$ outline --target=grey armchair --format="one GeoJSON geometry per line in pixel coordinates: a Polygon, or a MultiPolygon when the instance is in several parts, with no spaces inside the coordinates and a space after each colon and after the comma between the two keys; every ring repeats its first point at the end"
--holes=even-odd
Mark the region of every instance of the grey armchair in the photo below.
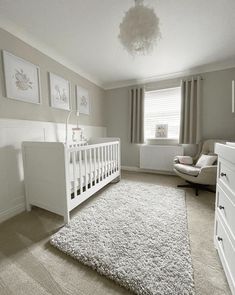
{"type": "MultiPolygon", "coordinates": [[[[211,140],[206,140],[199,145],[199,150],[197,154],[194,158],[191,158],[191,165],[181,164],[179,161],[179,157],[174,158],[174,172],[180,177],[185,180],[189,184],[179,185],[177,187],[195,188],[195,193],[198,197],[199,190],[214,191],[210,186],[215,186],[216,182],[217,168],[217,164],[207,166],[200,168],[195,166],[196,162],[200,157],[202,155],[214,154],[214,149],[215,143],[225,143],[221,140],[215,140],[209,139],[211,140]]],[[[187,160],[190,160],[190,157],[187,157],[187,160]]]]}

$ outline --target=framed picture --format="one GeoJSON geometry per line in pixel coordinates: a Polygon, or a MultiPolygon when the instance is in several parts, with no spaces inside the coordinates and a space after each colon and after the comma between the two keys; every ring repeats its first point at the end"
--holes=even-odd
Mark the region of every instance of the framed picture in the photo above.
{"type": "Polygon", "coordinates": [[[70,110],[70,85],[69,81],[68,81],[63,78],[52,73],[49,73],[50,88],[50,92],[51,106],[55,108],[66,110],[70,110]]]}
{"type": "Polygon", "coordinates": [[[77,104],[77,108],[79,112],[79,113],[89,115],[90,113],[90,102],[88,90],[85,89],[79,86],[76,86],[76,92],[77,104]]]}
{"type": "Polygon", "coordinates": [[[40,104],[40,74],[39,67],[6,51],[3,51],[3,56],[4,72],[5,80],[6,96],[9,98],[26,102],[40,104]]]}
{"type": "Polygon", "coordinates": [[[156,127],[156,138],[167,138],[168,136],[168,124],[157,124],[156,127]]]}

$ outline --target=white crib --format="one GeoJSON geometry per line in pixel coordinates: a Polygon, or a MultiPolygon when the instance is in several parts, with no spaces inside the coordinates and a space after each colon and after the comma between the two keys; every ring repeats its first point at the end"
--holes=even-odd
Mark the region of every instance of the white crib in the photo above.
{"type": "Polygon", "coordinates": [[[100,138],[91,141],[88,145],[86,142],[80,142],[76,144],[67,145],[60,142],[23,142],[22,146],[25,180],[26,207],[29,212],[32,205],[42,208],[63,216],[65,223],[69,223],[70,219],[70,211],[79,205],[103,187],[112,181],[118,181],[120,178],[120,140],[116,138],[100,138]]]}

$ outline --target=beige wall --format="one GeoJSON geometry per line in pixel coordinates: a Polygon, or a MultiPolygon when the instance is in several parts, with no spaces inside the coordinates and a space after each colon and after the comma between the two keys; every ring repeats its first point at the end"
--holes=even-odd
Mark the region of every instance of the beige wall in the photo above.
{"type": "MultiPolygon", "coordinates": [[[[204,139],[209,138],[219,138],[229,140],[235,140],[235,116],[231,111],[231,95],[232,89],[231,82],[235,77],[235,68],[226,70],[207,73],[201,75],[203,78],[201,111],[202,125],[202,136],[204,139]]],[[[127,166],[139,166],[139,145],[129,144],[129,114],[128,93],[129,87],[125,87],[106,91],[106,107],[107,117],[108,135],[120,137],[122,145],[122,165],[127,166]]],[[[180,79],[173,79],[169,80],[145,84],[146,90],[151,90],[180,85],[180,79]]],[[[186,147],[187,151],[193,150],[193,147],[186,147]]]]}
{"type": "MultiPolygon", "coordinates": [[[[0,28],[0,49],[4,49],[37,65],[40,67],[41,88],[42,96],[42,104],[38,105],[21,102],[6,98],[5,95],[2,59],[2,54],[0,58],[0,118],[7,118],[64,123],[68,112],[66,111],[51,108],[49,104],[48,72],[52,72],[63,77],[71,82],[71,98],[72,108],[75,108],[75,83],[88,89],[91,97],[91,113],[89,116],[81,115],[79,119],[80,123],[84,125],[103,126],[108,126],[108,135],[121,137],[122,143],[122,164],[128,166],[139,166],[139,150],[138,145],[129,144],[129,122],[128,87],[105,91],[37,50],[0,28]]],[[[235,139],[235,117],[231,112],[231,82],[235,77],[235,68],[231,69],[203,74],[202,105],[202,132],[203,138],[214,138],[235,139]]],[[[157,89],[179,85],[180,79],[169,80],[145,84],[147,89],[157,89]]],[[[75,122],[76,118],[74,115],[71,119],[71,123],[75,122]]]]}
{"type": "MultiPolygon", "coordinates": [[[[0,50],[4,49],[39,66],[40,68],[41,87],[42,99],[42,104],[40,105],[33,104],[16,101],[5,97],[5,92],[2,61],[2,53],[0,59],[0,118],[24,119],[27,120],[43,121],[64,123],[68,112],[52,108],[49,105],[48,73],[48,72],[52,72],[61,76],[71,82],[71,98],[72,108],[75,109],[75,84],[77,84],[88,89],[91,100],[91,112],[90,116],[84,115],[79,116],[79,122],[84,125],[101,126],[105,126],[104,109],[104,97],[105,93],[104,90],[75,73],[22,41],[0,28],[0,50]]],[[[71,118],[71,124],[77,120],[74,114],[71,118]]]]}

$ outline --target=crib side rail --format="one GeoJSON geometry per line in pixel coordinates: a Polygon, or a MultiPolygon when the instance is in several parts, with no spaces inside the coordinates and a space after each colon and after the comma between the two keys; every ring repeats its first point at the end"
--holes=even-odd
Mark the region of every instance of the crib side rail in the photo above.
{"type": "Polygon", "coordinates": [[[77,198],[77,196],[81,194],[90,190],[98,184],[102,182],[115,175],[120,175],[120,141],[116,140],[111,142],[106,142],[95,144],[76,147],[67,147],[67,158],[71,160],[68,163],[69,167],[71,164],[72,168],[68,169],[70,172],[69,178],[70,188],[73,192],[73,198],[77,198]]]}
{"type": "Polygon", "coordinates": [[[115,144],[119,145],[120,147],[120,141],[118,140],[115,141],[99,143],[94,144],[82,145],[67,147],[67,149],[69,152],[81,150],[88,150],[92,148],[98,148],[104,146],[111,146],[115,144]]]}

